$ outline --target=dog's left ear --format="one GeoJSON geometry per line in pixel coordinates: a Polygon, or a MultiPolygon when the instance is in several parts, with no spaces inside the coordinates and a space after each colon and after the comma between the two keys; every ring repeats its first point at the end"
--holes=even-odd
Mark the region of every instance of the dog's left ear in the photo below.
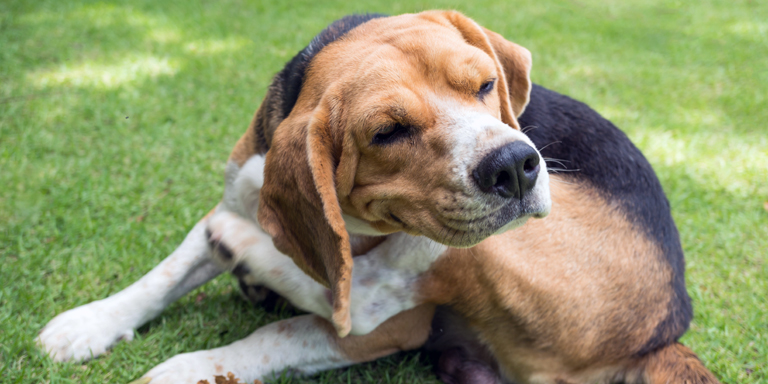
{"type": "Polygon", "coordinates": [[[271,148],[267,153],[264,174],[264,185],[261,190],[258,219],[262,227],[272,236],[274,245],[282,252],[290,257],[307,274],[330,289],[333,311],[331,320],[340,336],[346,336],[351,328],[351,319],[349,310],[352,267],[351,249],[337,194],[337,185],[342,194],[349,189],[347,186],[357,163],[354,151],[344,149],[343,129],[333,129],[333,105],[337,104],[332,95],[326,94],[315,110],[295,113],[281,122],[274,134],[271,148]]]}
{"type": "Polygon", "coordinates": [[[507,40],[499,34],[481,27],[477,23],[460,13],[453,10],[441,13],[453,26],[459,30],[468,43],[482,50],[495,60],[499,77],[497,84],[501,107],[501,120],[513,128],[520,129],[517,119],[523,112],[529,101],[531,89],[530,73],[532,60],[530,52],[525,48],[507,40]]]}

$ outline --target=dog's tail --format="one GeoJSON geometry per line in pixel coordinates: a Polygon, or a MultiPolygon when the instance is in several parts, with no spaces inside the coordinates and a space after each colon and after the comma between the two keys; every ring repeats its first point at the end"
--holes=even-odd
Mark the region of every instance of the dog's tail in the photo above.
{"type": "Polygon", "coordinates": [[[646,355],[639,361],[639,365],[644,382],[650,384],[720,384],[718,380],[703,364],[696,355],[687,347],[677,342],[674,342],[651,352],[646,355]]]}

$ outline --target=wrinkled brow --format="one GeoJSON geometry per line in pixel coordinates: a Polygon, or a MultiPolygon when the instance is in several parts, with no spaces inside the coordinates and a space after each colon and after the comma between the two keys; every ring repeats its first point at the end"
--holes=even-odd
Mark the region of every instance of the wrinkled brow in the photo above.
{"type": "Polygon", "coordinates": [[[483,52],[479,50],[457,62],[451,63],[452,65],[447,66],[445,73],[446,79],[449,85],[460,92],[465,93],[475,93],[481,84],[491,78],[495,77],[495,69],[489,57],[483,52]]]}
{"type": "Polygon", "coordinates": [[[397,123],[406,124],[410,123],[408,116],[407,108],[399,103],[394,103],[392,104],[379,106],[370,108],[364,113],[358,116],[354,121],[355,126],[364,128],[365,132],[372,133],[382,126],[390,124],[394,122],[397,123]]]}

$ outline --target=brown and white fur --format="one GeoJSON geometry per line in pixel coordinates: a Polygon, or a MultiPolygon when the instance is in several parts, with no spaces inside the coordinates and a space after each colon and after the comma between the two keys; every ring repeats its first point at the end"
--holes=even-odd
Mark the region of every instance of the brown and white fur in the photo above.
{"type": "Polygon", "coordinates": [[[718,381],[678,339],[686,330],[692,313],[684,284],[682,252],[666,199],[648,163],[623,134],[585,105],[529,83],[530,53],[456,12],[429,12],[393,17],[357,16],[334,22],[276,76],[250,127],[236,145],[227,165],[223,201],[193,228],[177,250],[140,280],[115,295],[60,314],[41,331],[38,342],[56,361],[83,360],[102,354],[118,340],[133,338],[133,330],[160,314],[168,304],[227,269],[237,276],[246,293],[257,299],[264,285],[310,314],[273,323],[226,347],[178,355],[152,369],[140,380],[145,383],[195,382],[231,371],[248,382],[289,368],[304,375],[365,361],[421,346],[443,352],[437,366],[439,378],[448,383],[683,383],[714,383],[718,381]],[[494,173],[490,184],[484,185],[483,171],[498,164],[498,152],[513,159],[521,151],[517,174],[494,173]],[[573,174],[549,174],[543,157],[545,144],[554,156],[572,166],[573,174]],[[520,126],[535,126],[526,136],[520,126]]]}

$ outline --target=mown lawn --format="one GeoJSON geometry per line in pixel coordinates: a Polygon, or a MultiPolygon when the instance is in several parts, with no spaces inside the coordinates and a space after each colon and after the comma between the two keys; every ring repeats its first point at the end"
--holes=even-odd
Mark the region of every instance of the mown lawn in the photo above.
{"type": "MultiPolygon", "coordinates": [[[[0,383],[126,383],[176,353],[225,345],[280,316],[251,307],[239,298],[233,278],[222,276],[168,308],[161,317],[140,329],[134,342],[122,343],[105,356],[85,364],[53,364],[34,347],[33,337],[55,314],[118,291],[142,275],[174,249],[191,225],[217,202],[222,192],[222,173],[229,150],[247,126],[272,75],[328,23],[348,13],[372,11],[394,14],[436,8],[455,8],[534,52],[534,81],[584,101],[622,127],[651,160],[668,194],[687,255],[687,281],[697,314],[683,342],[691,346],[724,383],[767,383],[768,379],[768,211],[768,92],[768,2],[757,0],[654,1],[584,0],[452,1],[394,0],[258,2],[227,1],[1,1],[0,11],[0,383]]],[[[412,353],[310,378],[308,382],[395,383],[436,382],[426,357],[412,353]]],[[[306,382],[298,379],[280,379],[276,382],[306,382]]]]}

